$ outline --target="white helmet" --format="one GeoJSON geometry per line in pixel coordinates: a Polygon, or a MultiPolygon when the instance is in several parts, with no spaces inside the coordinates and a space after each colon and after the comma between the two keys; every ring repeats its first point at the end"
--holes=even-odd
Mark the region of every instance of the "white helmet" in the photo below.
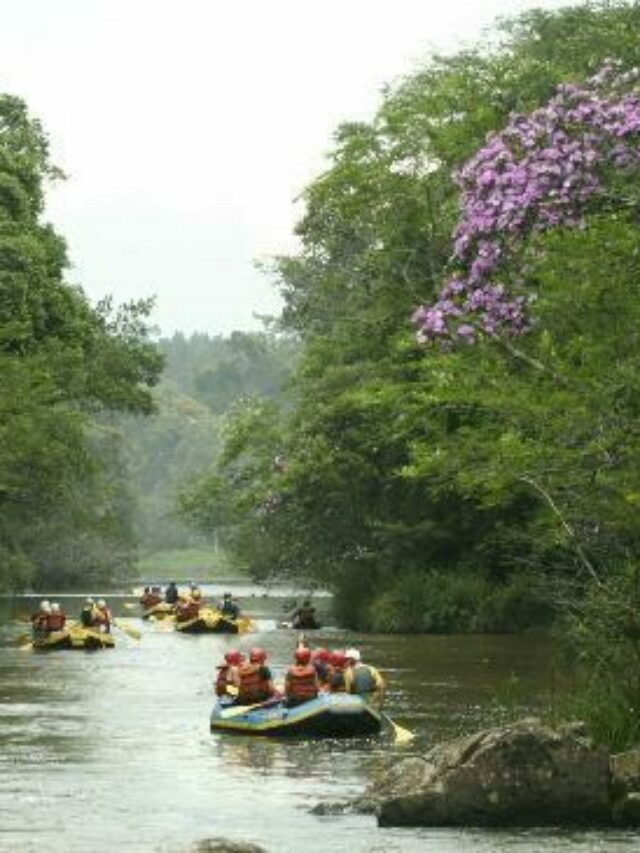
{"type": "Polygon", "coordinates": [[[103,599],[99,599],[97,603],[97,606],[100,608],[105,608],[106,606],[106,601],[103,599]]]}
{"type": "Polygon", "coordinates": [[[360,652],[354,648],[350,648],[345,651],[345,659],[349,660],[353,660],[355,662],[359,662],[361,658],[360,652]]]}
{"type": "Polygon", "coordinates": [[[59,613],[60,611],[60,604],[57,602],[53,602],[51,605],[51,612],[54,613],[59,613]]]}
{"type": "Polygon", "coordinates": [[[49,601],[47,600],[42,600],[40,603],[39,607],[41,611],[47,612],[51,612],[51,606],[49,601]]]}

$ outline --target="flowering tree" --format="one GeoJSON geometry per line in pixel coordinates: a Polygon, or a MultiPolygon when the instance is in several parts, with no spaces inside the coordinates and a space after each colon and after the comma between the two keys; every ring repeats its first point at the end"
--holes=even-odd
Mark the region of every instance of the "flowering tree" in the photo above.
{"type": "Polygon", "coordinates": [[[605,198],[611,172],[632,173],[640,169],[640,68],[622,73],[613,61],[606,62],[601,71],[582,85],[564,84],[557,88],[555,96],[544,106],[527,115],[514,115],[502,133],[494,134],[455,177],[462,191],[460,220],[455,230],[453,257],[457,272],[445,282],[435,305],[419,307],[413,315],[420,342],[465,340],[471,343],[479,335],[517,336],[527,331],[532,323],[527,305],[531,299],[522,270],[513,281],[507,274],[507,263],[517,257],[529,235],[559,227],[578,227],[595,200],[605,198]]]}

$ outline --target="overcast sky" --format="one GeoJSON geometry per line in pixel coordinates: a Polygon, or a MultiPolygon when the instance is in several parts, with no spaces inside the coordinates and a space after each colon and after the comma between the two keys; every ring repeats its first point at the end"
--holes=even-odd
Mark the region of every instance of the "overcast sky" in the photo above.
{"type": "Polygon", "coordinates": [[[95,300],[110,292],[119,301],[156,294],[155,321],[165,335],[177,330],[216,333],[261,327],[253,315],[278,313],[279,299],[267,278],[253,268],[255,260],[295,248],[291,230],[299,213],[293,199],[322,168],[333,130],[343,120],[370,118],[379,103],[382,85],[414,70],[430,49],[450,49],[477,39],[495,17],[535,6],[556,7],[556,0],[291,0],[0,0],[0,89],[23,97],[49,133],[54,161],[69,175],[68,181],[51,190],[47,215],[68,241],[73,266],[70,275],[95,300]]]}

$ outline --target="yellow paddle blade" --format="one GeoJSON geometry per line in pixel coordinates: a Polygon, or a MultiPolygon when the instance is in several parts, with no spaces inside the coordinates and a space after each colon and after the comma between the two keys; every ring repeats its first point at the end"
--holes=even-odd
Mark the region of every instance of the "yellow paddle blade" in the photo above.
{"type": "Polygon", "coordinates": [[[383,718],[392,726],[395,741],[399,744],[408,744],[414,739],[415,735],[411,731],[400,726],[391,719],[388,714],[381,712],[383,718]]]}
{"type": "Polygon", "coordinates": [[[126,602],[125,604],[124,602],[124,608],[129,610],[133,610],[138,608],[138,604],[130,602],[126,602]]]}
{"type": "Polygon", "coordinates": [[[133,639],[140,640],[142,635],[139,631],[119,621],[114,619],[113,624],[120,630],[126,634],[133,639]]]}
{"type": "Polygon", "coordinates": [[[33,644],[31,641],[19,647],[19,651],[24,652],[33,651],[33,644]]]}

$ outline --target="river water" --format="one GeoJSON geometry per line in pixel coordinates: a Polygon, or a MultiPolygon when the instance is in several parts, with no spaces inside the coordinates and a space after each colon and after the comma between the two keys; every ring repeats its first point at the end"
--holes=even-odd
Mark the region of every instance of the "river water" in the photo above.
{"type": "MultiPolygon", "coordinates": [[[[419,735],[409,749],[395,746],[388,732],[372,740],[341,742],[272,741],[209,733],[214,667],[227,648],[259,644],[267,648],[275,675],[281,675],[290,659],[298,635],[276,628],[282,613],[282,597],[273,594],[246,599],[247,610],[257,619],[258,632],[239,639],[216,635],[186,636],[132,619],[129,624],[143,631],[140,643],[120,633],[113,651],[37,654],[21,651],[15,637],[25,629],[13,618],[32,603],[21,599],[0,600],[0,851],[66,851],[72,847],[105,851],[181,853],[197,842],[219,836],[258,843],[273,853],[336,851],[436,851],[444,853],[504,851],[628,851],[640,849],[640,834],[611,831],[586,832],[401,829],[380,829],[371,815],[320,816],[310,813],[315,804],[358,794],[382,767],[441,738],[515,715],[534,712],[547,702],[553,685],[549,643],[543,638],[503,636],[358,636],[330,628],[315,633],[314,642],[330,646],[355,645],[389,677],[388,712],[396,721],[419,735]]],[[[60,599],[70,614],[79,609],[79,599],[60,599]]],[[[123,600],[111,599],[116,611],[127,615],[123,600]]]]}

